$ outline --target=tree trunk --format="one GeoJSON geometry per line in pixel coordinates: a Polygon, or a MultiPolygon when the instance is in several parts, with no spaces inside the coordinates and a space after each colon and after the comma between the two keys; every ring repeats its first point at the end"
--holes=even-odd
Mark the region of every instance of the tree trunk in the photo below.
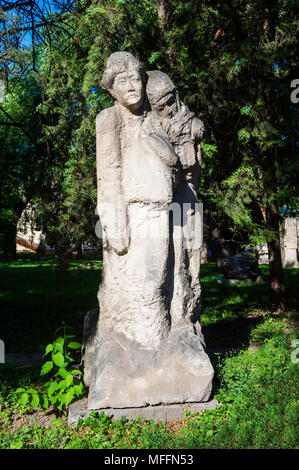
{"type": "Polygon", "coordinates": [[[158,17],[159,25],[160,29],[163,34],[168,31],[170,24],[170,7],[168,1],[169,0],[156,0],[157,5],[158,9],[158,17]]]}
{"type": "Polygon", "coordinates": [[[76,249],[77,255],[77,259],[82,259],[82,244],[80,243],[78,243],[76,249]]]}
{"type": "Polygon", "coordinates": [[[206,241],[205,243],[204,241],[201,247],[201,264],[207,264],[208,262],[208,249],[206,241]]]}
{"type": "Polygon", "coordinates": [[[171,26],[172,18],[171,12],[172,13],[170,4],[169,4],[168,0],[156,0],[157,7],[158,11],[158,21],[160,33],[160,37],[158,41],[159,49],[164,52],[164,56],[166,61],[170,67],[174,67],[175,63],[174,51],[168,49],[167,44],[166,33],[170,30],[171,26]]]}
{"type": "Polygon", "coordinates": [[[13,214],[10,220],[3,221],[3,225],[0,230],[2,234],[1,239],[1,247],[3,254],[4,259],[8,260],[12,260],[16,259],[16,247],[17,225],[19,220],[28,202],[28,198],[23,196],[23,199],[16,203],[13,209],[13,214]]]}
{"type": "Polygon", "coordinates": [[[12,223],[6,224],[6,225],[2,233],[3,233],[1,241],[1,247],[3,252],[3,256],[5,260],[12,260],[16,259],[16,241],[17,225],[17,221],[16,223],[10,222],[12,223]]]}
{"type": "Polygon", "coordinates": [[[207,224],[209,228],[206,240],[209,247],[211,251],[213,259],[216,261],[218,269],[220,268],[225,260],[230,257],[238,253],[238,248],[239,244],[234,242],[231,240],[232,236],[228,229],[227,224],[223,223],[223,220],[218,222],[210,212],[207,216],[207,224]]]}
{"type": "Polygon", "coordinates": [[[280,242],[280,220],[277,206],[273,203],[267,206],[266,211],[266,218],[267,224],[271,232],[271,238],[267,241],[269,261],[269,268],[271,292],[272,301],[276,312],[281,313],[285,312],[287,307],[282,262],[280,242]]]}

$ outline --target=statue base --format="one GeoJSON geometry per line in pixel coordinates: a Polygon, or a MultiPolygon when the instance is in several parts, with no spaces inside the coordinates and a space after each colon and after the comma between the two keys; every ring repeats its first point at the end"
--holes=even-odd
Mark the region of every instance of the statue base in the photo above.
{"type": "Polygon", "coordinates": [[[204,403],[193,403],[175,404],[130,408],[107,408],[94,410],[88,409],[87,397],[70,405],[68,416],[68,425],[76,425],[79,419],[86,420],[94,411],[98,416],[101,412],[108,416],[112,416],[112,420],[118,420],[124,417],[127,419],[136,419],[139,417],[144,420],[153,420],[156,422],[161,421],[168,422],[174,420],[180,420],[186,417],[185,412],[188,411],[191,413],[201,412],[203,410],[209,410],[216,409],[217,406],[220,406],[219,402],[215,399],[204,403]]]}
{"type": "Polygon", "coordinates": [[[102,336],[86,356],[84,360],[89,359],[85,365],[85,376],[89,371],[90,383],[84,382],[89,386],[88,409],[123,408],[135,408],[164,404],[187,403],[199,403],[209,401],[212,390],[212,383],[214,371],[209,358],[204,349],[201,336],[197,334],[192,327],[184,326],[183,327],[172,329],[168,337],[158,350],[143,349],[123,335],[108,332],[107,336],[102,336]]]}

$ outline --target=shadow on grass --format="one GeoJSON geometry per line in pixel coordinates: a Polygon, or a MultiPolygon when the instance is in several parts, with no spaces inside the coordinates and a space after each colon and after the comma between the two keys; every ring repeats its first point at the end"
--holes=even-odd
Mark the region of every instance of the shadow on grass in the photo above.
{"type": "MultiPolygon", "coordinates": [[[[211,264],[201,266],[202,308],[202,312],[201,321],[204,335],[207,346],[207,351],[211,356],[217,352],[221,353],[237,351],[248,348],[252,329],[263,320],[263,316],[270,313],[271,309],[270,294],[270,287],[269,282],[259,283],[221,284],[217,282],[218,273],[216,264],[210,263],[211,264]]],[[[288,268],[284,270],[284,274],[289,310],[298,311],[299,307],[298,289],[299,269],[288,268]]],[[[269,274],[267,265],[261,266],[263,275],[267,277],[269,274]]]]}
{"type": "Polygon", "coordinates": [[[6,352],[43,351],[46,345],[53,340],[54,331],[64,322],[74,328],[74,332],[80,339],[82,332],[83,318],[87,311],[97,303],[97,294],[101,273],[98,266],[84,270],[80,269],[80,262],[76,270],[72,263],[71,270],[64,272],[58,272],[53,267],[53,263],[38,263],[21,261],[13,263],[4,263],[0,265],[0,280],[2,288],[0,298],[1,321],[0,326],[0,338],[5,342],[6,352]]]}
{"type": "MultiPolygon", "coordinates": [[[[77,337],[81,339],[84,314],[97,305],[97,293],[101,275],[101,263],[97,260],[71,261],[70,268],[67,272],[60,272],[55,269],[52,260],[35,261],[22,259],[14,263],[0,263],[0,281],[2,289],[0,295],[1,320],[0,325],[0,338],[4,340],[7,352],[22,352],[43,351],[47,343],[52,342],[55,331],[63,322],[72,327],[77,337]]],[[[236,285],[218,284],[217,279],[218,273],[216,264],[211,263],[201,267],[202,302],[202,314],[201,321],[208,348],[234,348],[249,345],[250,330],[270,308],[268,283],[262,284],[243,283],[236,285]],[[253,318],[250,313],[260,311],[260,317],[253,318]]],[[[287,268],[285,274],[288,297],[291,309],[298,309],[298,284],[299,270],[287,268]]],[[[268,275],[268,267],[262,266],[263,275],[268,275]]]]}

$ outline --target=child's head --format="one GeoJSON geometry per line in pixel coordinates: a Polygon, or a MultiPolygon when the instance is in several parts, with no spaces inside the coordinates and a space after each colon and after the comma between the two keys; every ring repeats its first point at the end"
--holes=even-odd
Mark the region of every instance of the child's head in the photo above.
{"type": "Polygon", "coordinates": [[[146,89],[148,98],[152,109],[154,109],[161,117],[168,118],[172,117],[178,110],[178,98],[177,93],[175,87],[173,83],[167,75],[160,71],[157,70],[153,71],[147,71],[148,78],[147,85],[146,89]]]}

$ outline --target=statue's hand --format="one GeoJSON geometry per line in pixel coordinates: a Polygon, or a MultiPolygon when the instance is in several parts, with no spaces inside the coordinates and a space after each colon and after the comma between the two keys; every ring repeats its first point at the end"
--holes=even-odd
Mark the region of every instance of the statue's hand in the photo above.
{"type": "Polygon", "coordinates": [[[129,244],[129,237],[123,237],[121,238],[110,238],[108,241],[108,246],[110,246],[113,250],[116,253],[121,256],[122,255],[126,254],[128,252],[129,244]]]}
{"type": "Polygon", "coordinates": [[[119,183],[117,180],[117,184],[106,184],[106,186],[101,188],[103,195],[98,204],[97,208],[101,222],[103,243],[103,247],[120,255],[124,254],[128,251],[129,243],[129,226],[127,216],[127,211],[126,202],[121,192],[121,188],[119,183]]]}
{"type": "Polygon", "coordinates": [[[146,131],[142,130],[140,136],[144,144],[146,145],[169,166],[174,166],[177,162],[178,158],[174,150],[172,145],[169,140],[167,134],[158,130],[152,130],[146,131]]]}
{"type": "Polygon", "coordinates": [[[191,130],[192,138],[194,141],[199,141],[202,139],[204,132],[204,126],[203,122],[199,119],[195,117],[192,121],[192,126],[191,130]]]}

